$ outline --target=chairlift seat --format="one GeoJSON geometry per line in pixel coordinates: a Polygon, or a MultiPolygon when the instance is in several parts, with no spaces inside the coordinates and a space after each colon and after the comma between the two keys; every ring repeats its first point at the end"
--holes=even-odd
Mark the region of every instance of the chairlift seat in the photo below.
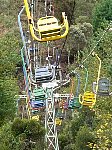
{"type": "Polygon", "coordinates": [[[60,33],[61,27],[58,23],[58,20],[53,16],[45,16],[47,17],[43,17],[39,19],[37,23],[39,32],[41,39],[44,38],[46,38],[54,36],[60,36],[60,33]]]}
{"type": "Polygon", "coordinates": [[[64,117],[64,114],[62,113],[57,113],[56,116],[56,118],[62,119],[63,121],[64,117]]]}
{"type": "Polygon", "coordinates": [[[70,109],[79,108],[81,107],[81,104],[79,102],[79,97],[74,97],[73,99],[69,100],[68,108],[70,109]]]}
{"type": "Polygon", "coordinates": [[[36,108],[44,107],[45,105],[44,101],[40,100],[41,101],[30,101],[31,107],[35,109],[36,108]]]}
{"type": "Polygon", "coordinates": [[[34,115],[36,116],[32,116],[32,119],[39,121],[39,115],[34,115]]]}
{"type": "Polygon", "coordinates": [[[46,96],[44,91],[43,88],[36,88],[33,90],[33,94],[35,98],[35,100],[39,99],[44,100],[46,99],[46,96]]]}
{"type": "Polygon", "coordinates": [[[85,106],[93,107],[93,105],[94,105],[96,101],[96,97],[94,93],[92,92],[86,91],[88,92],[83,93],[85,94],[81,96],[80,94],[79,98],[80,96],[79,101],[83,106],[85,106]]]}
{"type": "Polygon", "coordinates": [[[52,66],[50,70],[48,67],[47,65],[47,67],[37,68],[35,70],[35,76],[36,82],[42,82],[40,83],[48,82],[52,80],[54,76],[54,69],[52,66]]]}
{"type": "Polygon", "coordinates": [[[110,84],[110,83],[109,79],[105,78],[100,78],[98,84],[98,89],[97,94],[103,96],[108,96],[110,93],[110,88],[109,90],[110,84]]]}
{"type": "Polygon", "coordinates": [[[35,75],[38,79],[40,76],[40,78],[44,76],[45,77],[50,76],[51,75],[51,71],[50,73],[49,70],[46,68],[40,68],[36,70],[35,73],[35,75]]]}
{"type": "Polygon", "coordinates": [[[37,49],[35,48],[30,47],[30,48],[27,49],[31,51],[31,52],[35,50],[37,51],[37,49]]]}
{"type": "Polygon", "coordinates": [[[62,119],[58,118],[56,118],[55,121],[56,125],[57,125],[61,126],[62,124],[62,119]]]}
{"type": "Polygon", "coordinates": [[[33,109],[31,110],[32,114],[37,114],[39,111],[39,109],[33,109]]]}
{"type": "Polygon", "coordinates": [[[37,68],[36,72],[38,73],[41,72],[47,72],[48,71],[48,67],[40,67],[42,68],[37,68]]]}
{"type": "Polygon", "coordinates": [[[56,125],[62,125],[62,121],[64,118],[64,114],[60,112],[59,111],[56,115],[56,120],[55,118],[56,125]]]}
{"type": "MultiPolygon", "coordinates": [[[[28,20],[30,31],[33,38],[38,41],[41,42],[51,41],[60,39],[66,37],[66,36],[68,33],[69,28],[68,23],[67,16],[65,16],[65,12],[62,12],[63,23],[60,25],[58,24],[58,20],[53,16],[47,16],[40,18],[37,22],[37,28],[35,27],[34,20],[31,14],[29,6],[27,2],[27,0],[24,0],[24,3],[25,7],[28,20]],[[64,28],[64,32],[61,33],[61,29],[62,31],[64,28]],[[41,37],[38,37],[38,33],[39,35],[41,37]]],[[[19,17],[20,19],[20,14],[19,17]]]]}

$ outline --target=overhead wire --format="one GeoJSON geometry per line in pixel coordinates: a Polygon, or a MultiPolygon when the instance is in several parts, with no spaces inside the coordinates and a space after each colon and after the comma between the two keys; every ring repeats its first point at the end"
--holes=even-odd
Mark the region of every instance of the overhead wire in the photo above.
{"type": "Polygon", "coordinates": [[[104,31],[102,35],[98,41],[90,52],[87,56],[82,62],[81,64],[83,64],[93,52],[94,50],[97,46],[104,36],[105,34],[109,29],[112,24],[112,22],[110,22],[110,23],[106,29],[104,31]]]}

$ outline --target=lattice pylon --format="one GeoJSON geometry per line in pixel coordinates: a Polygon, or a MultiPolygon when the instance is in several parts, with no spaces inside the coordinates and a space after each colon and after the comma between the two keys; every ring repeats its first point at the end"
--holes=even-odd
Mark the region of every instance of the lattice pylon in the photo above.
{"type": "Polygon", "coordinates": [[[55,112],[54,101],[53,92],[53,88],[49,88],[51,89],[47,89],[47,97],[48,97],[46,101],[46,110],[45,121],[46,137],[45,137],[47,145],[47,150],[59,150],[58,140],[56,128],[55,119],[55,112]]]}

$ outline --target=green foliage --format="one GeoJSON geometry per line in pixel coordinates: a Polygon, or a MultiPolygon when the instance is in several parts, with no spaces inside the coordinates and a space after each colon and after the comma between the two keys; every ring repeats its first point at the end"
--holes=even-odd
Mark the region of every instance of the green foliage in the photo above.
{"type": "Polygon", "coordinates": [[[96,149],[108,149],[112,147],[112,123],[111,125],[112,120],[111,115],[108,113],[104,113],[101,112],[95,116],[100,120],[98,120],[97,125],[94,131],[95,138],[97,139],[95,143],[94,148],[94,149],[98,148],[96,149]]]}
{"type": "Polygon", "coordinates": [[[44,139],[45,134],[45,130],[40,123],[35,120],[25,120],[27,119],[22,120],[18,118],[16,119],[15,119],[13,123],[11,128],[12,132],[12,133],[16,139],[18,137],[20,141],[24,146],[26,149],[26,147],[31,148],[35,147],[39,149],[40,150],[42,149],[43,150],[45,146],[44,139]]]}
{"type": "Polygon", "coordinates": [[[1,60],[0,69],[0,73],[1,77],[7,76],[14,75],[15,68],[16,66],[20,61],[20,56],[18,54],[19,47],[19,43],[17,34],[13,31],[14,32],[10,32],[6,34],[6,35],[1,38],[0,43],[0,48],[1,46],[0,52],[1,60]]]}
{"type": "Polygon", "coordinates": [[[89,20],[88,16],[78,16],[80,17],[76,18],[75,23],[78,24],[78,23],[82,24],[86,22],[87,24],[89,21],[89,20]]]}
{"type": "Polygon", "coordinates": [[[89,143],[94,143],[95,140],[94,136],[91,131],[87,126],[82,126],[84,127],[81,127],[77,134],[76,139],[75,146],[75,150],[90,150],[93,149],[89,147],[89,143]]]}
{"type": "Polygon", "coordinates": [[[44,137],[45,131],[43,127],[38,123],[36,122],[38,121],[32,120],[31,121],[25,120],[15,119],[13,123],[8,123],[1,127],[0,130],[0,150],[43,150],[45,146],[44,141],[44,137]],[[33,133],[34,137],[32,135],[33,133]]]}
{"type": "Polygon", "coordinates": [[[61,150],[89,150],[91,149],[89,144],[92,143],[90,144],[94,145],[93,143],[95,142],[95,138],[94,133],[92,129],[94,124],[91,124],[92,121],[93,123],[94,115],[94,111],[87,109],[82,109],[82,111],[78,113],[78,117],[76,114],[73,119],[73,120],[65,125],[62,131],[59,135],[59,143],[61,150]]]}
{"type": "Polygon", "coordinates": [[[40,124],[40,123],[35,120],[25,120],[27,119],[22,120],[18,118],[16,119],[15,119],[12,125],[12,131],[15,137],[16,136],[17,136],[23,133],[27,134],[26,135],[26,138],[34,140],[38,139],[38,140],[42,138],[45,133],[44,127],[43,129],[40,124]]]}
{"type": "Polygon", "coordinates": [[[83,52],[84,50],[87,46],[89,39],[92,37],[93,33],[93,28],[91,24],[90,23],[86,23],[86,22],[82,24],[80,24],[80,23],[76,25],[71,25],[68,35],[66,43],[66,48],[69,52],[70,51],[70,63],[73,63],[73,58],[74,58],[75,61],[80,58],[81,61],[82,58],[84,53],[83,52]],[[73,57],[72,60],[71,57],[73,57]],[[75,59],[74,57],[75,55],[75,59]]]}
{"type": "Polygon", "coordinates": [[[75,144],[67,144],[69,145],[65,146],[63,150],[74,150],[75,148],[75,144]]]}
{"type": "MultiPolygon", "coordinates": [[[[109,30],[106,31],[106,32],[103,30],[101,29],[100,28],[94,37],[93,41],[92,39],[91,42],[93,48],[95,44],[96,46],[95,42],[96,44],[100,39],[100,41],[97,45],[95,50],[97,54],[98,54],[102,61],[101,76],[106,76],[110,78],[111,80],[111,71],[112,61],[111,63],[112,56],[112,52],[111,54],[112,48],[112,41],[111,43],[112,36],[112,32],[109,30]],[[94,44],[94,45],[92,44],[93,42],[94,44]],[[104,33],[105,32],[105,35],[104,33]]],[[[109,27],[109,24],[108,25],[109,27]]]]}
{"type": "Polygon", "coordinates": [[[15,77],[16,69],[16,65],[20,62],[20,58],[18,54],[18,50],[19,46],[18,38],[17,34],[13,31],[14,32],[10,32],[3,36],[0,41],[0,48],[1,46],[0,53],[1,60],[0,67],[0,92],[1,90],[0,99],[1,99],[0,104],[0,123],[4,123],[5,120],[8,120],[13,119],[14,115],[15,117],[16,106],[16,102],[15,95],[19,94],[18,93],[17,81],[15,77]],[[10,117],[9,115],[10,113],[10,117]]]}
{"type": "Polygon", "coordinates": [[[15,119],[12,125],[12,132],[15,137],[23,133],[24,133],[25,130],[27,125],[27,120],[22,120],[18,118],[16,119],[15,119]]]}
{"type": "MultiPolygon", "coordinates": [[[[18,95],[18,93],[16,69],[17,63],[18,65],[20,61],[19,50],[20,43],[18,39],[19,36],[18,35],[17,25],[14,17],[15,13],[12,14],[11,10],[15,11],[14,7],[18,3],[14,1],[14,5],[12,5],[12,0],[9,1],[5,0],[6,1],[1,1],[0,10],[1,14],[0,16],[0,20],[1,24],[0,25],[2,29],[1,31],[2,31],[0,35],[0,76],[0,92],[1,90],[0,97],[0,120],[0,126],[5,122],[13,119],[15,115],[16,111],[16,102],[15,95],[18,95]]],[[[17,8],[16,9],[17,11],[17,8]]]]}
{"type": "MultiPolygon", "coordinates": [[[[92,18],[91,20],[92,12],[91,10],[93,9],[96,2],[96,0],[86,0],[88,1],[84,0],[75,0],[76,2],[76,7],[74,13],[75,18],[76,20],[74,21],[78,22],[76,21],[78,17],[79,19],[81,15],[82,16],[85,16],[86,18],[85,19],[86,21],[85,22],[91,23],[92,18]]],[[[84,17],[83,18],[84,20],[84,17]]]]}
{"type": "Polygon", "coordinates": [[[72,122],[71,123],[71,133],[73,138],[75,139],[76,137],[76,135],[80,128],[80,126],[83,126],[84,125],[84,121],[82,117],[78,117],[80,118],[74,118],[72,122]]]}
{"type": "Polygon", "coordinates": [[[112,1],[110,0],[102,0],[98,3],[97,3],[94,9],[93,14],[93,24],[94,30],[97,30],[99,28],[104,28],[104,24],[107,24],[107,22],[112,20],[112,1]]]}
{"type": "Polygon", "coordinates": [[[111,78],[112,76],[112,65],[111,63],[108,67],[108,73],[111,78]]]}
{"type": "Polygon", "coordinates": [[[6,32],[7,32],[7,29],[10,29],[10,28],[15,26],[15,21],[16,21],[15,18],[13,16],[8,16],[4,14],[3,13],[0,15],[0,21],[2,23],[3,26],[2,26],[2,28],[5,28],[6,32]],[[8,28],[6,29],[6,28],[8,28]]]}
{"type": "Polygon", "coordinates": [[[66,134],[60,134],[58,138],[59,138],[59,140],[60,150],[64,150],[65,146],[68,146],[66,145],[70,144],[70,140],[66,134]]]}
{"type": "Polygon", "coordinates": [[[15,81],[17,80],[6,78],[4,79],[0,79],[0,92],[1,90],[0,95],[0,125],[4,123],[4,121],[9,121],[7,120],[13,119],[14,115],[15,117],[16,107],[16,102],[15,95],[17,95],[17,93],[18,89],[15,81]]]}
{"type": "Polygon", "coordinates": [[[56,0],[54,2],[55,12],[55,16],[57,16],[57,19],[58,17],[61,21],[62,12],[65,12],[67,16],[68,20],[70,24],[73,22],[74,18],[75,2],[74,0],[67,0],[61,1],[61,6],[60,4],[60,0],[56,0]]]}
{"type": "Polygon", "coordinates": [[[18,1],[12,0],[1,0],[0,11],[0,13],[3,13],[8,16],[14,16],[16,18],[18,10],[18,9],[21,5],[21,2],[23,1],[19,0],[18,1]]]}
{"type": "Polygon", "coordinates": [[[11,132],[11,128],[10,124],[6,123],[8,124],[6,124],[0,128],[0,150],[12,150],[10,149],[14,150],[18,150],[19,148],[19,142],[17,142],[17,141],[14,137],[11,132]]]}

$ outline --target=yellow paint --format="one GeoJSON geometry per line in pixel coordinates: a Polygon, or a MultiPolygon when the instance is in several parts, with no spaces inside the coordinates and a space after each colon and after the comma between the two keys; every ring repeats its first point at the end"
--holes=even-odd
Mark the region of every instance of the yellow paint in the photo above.
{"type": "Polygon", "coordinates": [[[40,42],[44,42],[48,41],[57,40],[65,37],[68,33],[69,27],[67,17],[66,18],[64,11],[62,14],[63,20],[63,24],[59,25],[58,26],[58,21],[55,17],[51,16],[43,17],[39,19],[37,23],[38,25],[38,29],[35,28],[34,25],[33,19],[30,13],[29,9],[29,5],[27,0],[24,0],[24,3],[25,7],[28,20],[31,34],[34,39],[40,42]],[[42,34],[41,32],[46,31],[46,30],[51,32],[53,34],[49,35],[51,34],[48,35],[49,32],[47,33],[46,34],[43,38],[41,38],[42,34]],[[34,32],[37,31],[39,33],[40,37],[40,38],[37,37],[34,32]],[[58,34],[56,34],[56,30],[59,29],[60,31],[60,33],[58,34]],[[65,29],[65,31],[62,35],[61,33],[61,29],[62,30],[65,29]]]}
{"type": "Polygon", "coordinates": [[[57,118],[55,119],[56,125],[62,125],[62,120],[60,118],[57,118]]]}
{"type": "Polygon", "coordinates": [[[35,115],[37,116],[33,116],[32,119],[39,121],[39,115],[35,115]]]}

